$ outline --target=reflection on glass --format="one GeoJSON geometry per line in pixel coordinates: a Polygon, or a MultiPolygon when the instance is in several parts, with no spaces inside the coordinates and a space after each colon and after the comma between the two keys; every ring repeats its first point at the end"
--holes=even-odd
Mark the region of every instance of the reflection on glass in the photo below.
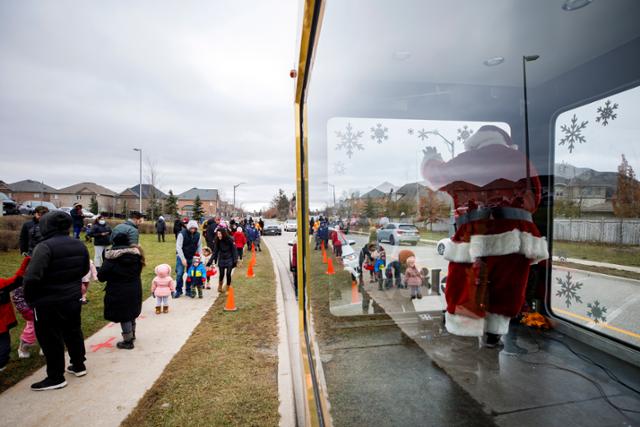
{"type": "Polygon", "coordinates": [[[634,172],[640,165],[637,137],[640,127],[637,118],[640,111],[640,88],[636,87],[563,112],[555,120],[554,247],[555,262],[552,277],[552,310],[559,316],[635,345],[640,346],[640,273],[640,185],[634,172]]]}

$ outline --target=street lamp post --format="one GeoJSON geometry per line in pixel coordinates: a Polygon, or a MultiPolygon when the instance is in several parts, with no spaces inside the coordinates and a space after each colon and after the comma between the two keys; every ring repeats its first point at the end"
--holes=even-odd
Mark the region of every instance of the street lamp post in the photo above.
{"type": "Polygon", "coordinates": [[[530,191],[531,187],[530,162],[529,155],[530,157],[529,136],[528,113],[527,85],[526,76],[526,63],[534,61],[538,59],[540,55],[526,55],[522,57],[523,82],[524,110],[525,150],[525,154],[527,186],[530,191]]]}
{"type": "Polygon", "coordinates": [[[242,182],[233,186],[233,207],[234,213],[235,215],[236,201],[236,189],[241,185],[246,184],[246,182],[242,182]]]}
{"type": "Polygon", "coordinates": [[[133,150],[139,152],[139,213],[142,214],[142,149],[140,148],[133,148],[133,150]]]}

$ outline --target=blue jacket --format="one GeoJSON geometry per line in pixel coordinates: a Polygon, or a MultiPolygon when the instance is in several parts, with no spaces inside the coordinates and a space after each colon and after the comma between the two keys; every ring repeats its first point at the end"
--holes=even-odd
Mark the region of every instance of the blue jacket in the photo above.
{"type": "Polygon", "coordinates": [[[250,242],[255,241],[259,239],[259,233],[255,227],[249,227],[247,231],[247,235],[248,239],[250,242]]]}
{"type": "Polygon", "coordinates": [[[206,269],[203,263],[201,263],[197,266],[193,265],[187,270],[188,281],[196,283],[206,281],[206,269]]]}
{"type": "Polygon", "coordinates": [[[326,224],[323,224],[322,226],[321,224],[317,232],[318,234],[318,238],[322,239],[323,240],[328,240],[329,236],[329,230],[326,224]]]}

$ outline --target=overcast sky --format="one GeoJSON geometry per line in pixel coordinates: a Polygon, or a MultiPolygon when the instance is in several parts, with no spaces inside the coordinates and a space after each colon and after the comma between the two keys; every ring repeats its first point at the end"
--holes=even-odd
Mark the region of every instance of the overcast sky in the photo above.
{"type": "Polygon", "coordinates": [[[279,187],[291,193],[295,186],[293,106],[293,81],[288,74],[295,63],[298,5],[296,0],[208,1],[199,2],[115,1],[0,2],[0,179],[8,183],[30,178],[58,188],[84,181],[96,182],[118,191],[138,183],[138,154],[131,148],[142,147],[145,156],[158,165],[161,190],[179,192],[195,187],[220,189],[227,200],[232,200],[234,183],[247,182],[237,191],[237,201],[250,209],[266,206],[279,187]]]}

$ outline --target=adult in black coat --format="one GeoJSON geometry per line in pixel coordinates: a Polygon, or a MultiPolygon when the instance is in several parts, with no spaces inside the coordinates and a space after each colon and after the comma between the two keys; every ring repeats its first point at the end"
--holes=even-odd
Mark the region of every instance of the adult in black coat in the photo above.
{"type": "Polygon", "coordinates": [[[144,258],[142,250],[139,246],[130,246],[128,236],[124,234],[114,236],[112,249],[106,251],[104,264],[98,273],[98,280],[106,283],[104,301],[104,319],[121,324],[123,341],[117,343],[117,347],[123,349],[134,349],[136,318],[140,315],[142,304],[142,293],[141,272],[144,265],[144,258]]]}
{"type": "Polygon", "coordinates": [[[102,266],[104,259],[104,253],[106,249],[111,243],[110,238],[112,231],[109,225],[107,225],[106,221],[102,216],[98,216],[91,228],[91,236],[94,241],[94,250],[95,248],[94,263],[97,269],[102,266]]]}
{"type": "Polygon", "coordinates": [[[24,255],[31,255],[36,245],[42,240],[42,236],[39,225],[39,221],[42,216],[49,212],[48,208],[44,206],[37,206],[34,211],[33,219],[23,224],[21,230],[19,239],[20,253],[24,255]]]}
{"type": "Polygon", "coordinates": [[[160,216],[156,222],[155,225],[156,232],[158,240],[158,242],[165,242],[166,223],[164,217],[160,216]]]}
{"type": "Polygon", "coordinates": [[[208,263],[209,267],[214,261],[219,268],[219,281],[218,292],[222,291],[223,280],[226,274],[226,283],[229,288],[231,285],[231,275],[233,268],[235,268],[237,264],[238,256],[234,240],[228,234],[227,230],[220,226],[216,232],[213,254],[208,263]]]}
{"type": "Polygon", "coordinates": [[[35,326],[36,335],[47,361],[47,379],[30,386],[34,390],[50,390],[67,386],[64,375],[65,369],[64,347],[67,347],[71,363],[67,371],[77,376],[86,375],[84,340],[81,327],[81,282],[83,277],[89,270],[89,254],[85,244],[68,236],[73,221],[68,214],[60,211],[46,213],[39,222],[43,239],[35,248],[24,278],[24,296],[27,303],[34,308],[35,326]]]}

